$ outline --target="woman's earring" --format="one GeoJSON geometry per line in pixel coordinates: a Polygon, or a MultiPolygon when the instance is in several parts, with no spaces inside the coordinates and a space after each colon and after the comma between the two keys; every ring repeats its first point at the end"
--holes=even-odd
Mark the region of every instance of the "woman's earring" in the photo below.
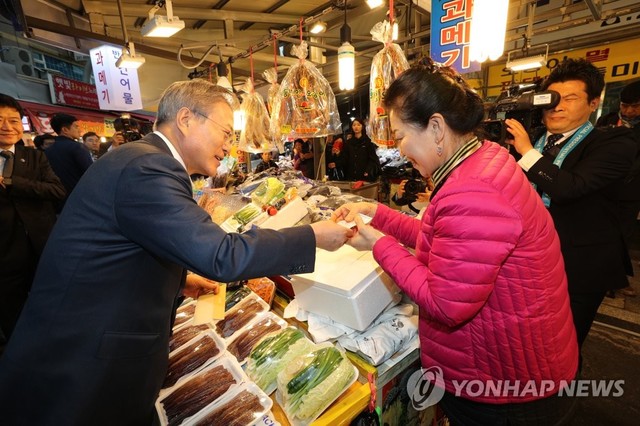
{"type": "Polygon", "coordinates": [[[437,145],[436,152],[438,156],[441,156],[443,152],[443,148],[442,145],[437,145]]]}

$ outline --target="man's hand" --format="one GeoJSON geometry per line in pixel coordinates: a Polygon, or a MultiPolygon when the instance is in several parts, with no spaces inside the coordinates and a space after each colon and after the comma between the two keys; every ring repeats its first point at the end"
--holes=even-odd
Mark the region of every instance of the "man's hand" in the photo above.
{"type": "Polygon", "coordinates": [[[186,280],[185,287],[183,291],[184,296],[194,298],[192,299],[197,299],[199,295],[202,290],[212,290],[214,294],[218,294],[219,284],[213,281],[199,275],[191,273],[187,275],[186,280]]]}
{"type": "Polygon", "coordinates": [[[325,221],[316,222],[311,225],[315,235],[317,247],[330,251],[334,251],[344,245],[347,240],[353,236],[354,231],[346,228],[330,220],[323,220],[325,221]]]}
{"type": "Polygon", "coordinates": [[[518,154],[523,155],[532,149],[534,149],[532,145],[528,134],[526,130],[522,124],[518,120],[512,119],[506,119],[505,123],[507,130],[515,137],[512,139],[507,139],[504,141],[508,144],[513,145],[516,150],[518,154]]]}

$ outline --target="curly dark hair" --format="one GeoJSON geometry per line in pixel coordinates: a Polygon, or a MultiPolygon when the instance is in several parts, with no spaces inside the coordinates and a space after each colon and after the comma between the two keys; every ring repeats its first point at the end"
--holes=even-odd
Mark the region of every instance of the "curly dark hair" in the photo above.
{"type": "Polygon", "coordinates": [[[548,77],[541,83],[541,90],[547,90],[550,84],[575,80],[584,82],[586,86],[586,92],[588,96],[588,101],[599,98],[605,85],[603,74],[593,64],[582,58],[577,59],[570,58],[566,59],[553,69],[548,77]]]}
{"type": "Polygon", "coordinates": [[[466,134],[475,130],[484,118],[484,109],[482,99],[464,80],[455,70],[435,62],[426,56],[408,70],[403,72],[390,86],[385,95],[384,103],[388,110],[393,110],[402,121],[423,129],[427,126],[430,118],[435,113],[440,113],[449,127],[459,134],[466,134]]]}

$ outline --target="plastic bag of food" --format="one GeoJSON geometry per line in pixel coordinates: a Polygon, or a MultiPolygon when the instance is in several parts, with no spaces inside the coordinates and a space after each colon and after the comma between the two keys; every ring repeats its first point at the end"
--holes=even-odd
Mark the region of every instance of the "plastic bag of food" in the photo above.
{"type": "Polygon", "coordinates": [[[373,57],[370,76],[370,104],[369,135],[373,142],[381,146],[392,147],[395,143],[391,134],[388,115],[383,104],[386,91],[393,81],[403,72],[409,68],[409,64],[400,46],[391,42],[392,27],[387,20],[376,24],[370,32],[373,40],[384,43],[384,48],[373,57]]]}
{"type": "Polygon", "coordinates": [[[240,109],[245,119],[245,125],[241,132],[238,146],[238,150],[255,153],[270,152],[277,149],[270,135],[270,119],[262,96],[254,90],[253,82],[249,77],[240,90],[246,92],[242,96],[242,101],[240,109]]]}
{"type": "Polygon", "coordinates": [[[321,345],[315,350],[305,355],[299,356],[292,360],[277,376],[277,398],[291,423],[297,425],[305,425],[310,423],[314,420],[350,386],[357,379],[357,371],[344,354],[332,345],[321,345]]]}
{"type": "Polygon", "coordinates": [[[228,391],[220,400],[208,406],[195,416],[189,424],[191,426],[215,426],[219,425],[232,426],[250,426],[256,424],[274,424],[261,421],[264,415],[271,410],[273,403],[271,399],[253,383],[244,383],[228,391]]]}
{"type": "Polygon", "coordinates": [[[262,182],[253,192],[251,196],[253,202],[260,206],[267,205],[273,205],[285,196],[285,185],[275,177],[269,177],[262,182]]]}
{"type": "Polygon", "coordinates": [[[279,90],[280,86],[277,81],[278,77],[277,70],[275,67],[264,70],[263,74],[262,74],[266,81],[270,83],[267,98],[267,106],[269,113],[272,113],[275,100],[279,90]]]}
{"type": "Polygon", "coordinates": [[[263,337],[253,348],[248,357],[245,371],[252,380],[264,391],[269,395],[276,389],[277,385],[276,381],[278,373],[284,369],[294,358],[311,352],[315,346],[310,340],[306,338],[303,332],[293,327],[289,327],[277,332],[263,337]]]}
{"type": "Polygon", "coordinates": [[[342,131],[340,118],[334,94],[328,82],[316,67],[310,61],[304,60],[307,56],[307,43],[303,41],[300,45],[292,47],[292,53],[299,58],[299,62],[290,67],[281,84],[279,92],[274,101],[271,123],[272,133],[280,138],[313,138],[336,134],[342,131]]]}

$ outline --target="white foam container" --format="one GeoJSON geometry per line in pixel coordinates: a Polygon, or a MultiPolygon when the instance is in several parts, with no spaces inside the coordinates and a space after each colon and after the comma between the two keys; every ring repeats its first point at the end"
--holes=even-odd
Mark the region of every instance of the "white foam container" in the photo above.
{"type": "Polygon", "coordinates": [[[365,330],[378,315],[392,302],[397,302],[400,298],[400,291],[392,280],[375,261],[370,251],[358,251],[350,246],[346,245],[333,252],[317,249],[315,272],[291,276],[290,281],[300,308],[310,312],[326,316],[342,324],[360,331],[365,330]]]}

